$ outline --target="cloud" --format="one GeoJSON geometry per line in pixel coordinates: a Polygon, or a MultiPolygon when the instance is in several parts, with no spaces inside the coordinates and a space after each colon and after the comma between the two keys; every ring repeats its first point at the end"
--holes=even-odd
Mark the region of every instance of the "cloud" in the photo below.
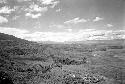
{"type": "Polygon", "coordinates": [[[64,24],[73,24],[84,23],[88,21],[84,19],[80,19],[78,16],[77,18],[75,18],[71,20],[65,21],[64,24]]]}
{"type": "Polygon", "coordinates": [[[39,17],[44,13],[48,11],[48,8],[46,7],[40,7],[40,6],[36,4],[31,4],[27,9],[26,7],[25,11],[29,12],[24,15],[32,18],[38,18],[39,17]],[[35,13],[35,14],[34,15],[34,13],[35,13]]]}
{"type": "Polygon", "coordinates": [[[42,4],[48,5],[53,3],[54,0],[42,0],[42,4]]]}
{"type": "Polygon", "coordinates": [[[79,41],[94,40],[105,40],[120,39],[125,39],[125,30],[115,30],[117,31],[109,30],[104,30],[88,29],[83,29],[81,30],[77,31],[79,32],[36,32],[29,34],[28,34],[23,38],[27,38],[28,40],[37,41],[54,41],[58,42],[73,41],[79,41]]]}
{"type": "Polygon", "coordinates": [[[51,8],[55,8],[55,6],[57,6],[59,2],[58,0],[39,0],[42,4],[51,8]]]}
{"type": "Polygon", "coordinates": [[[95,22],[103,20],[103,18],[97,17],[92,21],[95,22]]]}
{"type": "Polygon", "coordinates": [[[60,12],[62,10],[60,8],[56,10],[56,12],[60,12]]]}
{"type": "Polygon", "coordinates": [[[111,24],[107,24],[107,27],[113,27],[113,25],[111,24]]]}
{"type": "Polygon", "coordinates": [[[60,2],[58,1],[56,1],[52,3],[50,7],[53,8],[56,6],[58,6],[56,5],[60,2]]]}
{"type": "Polygon", "coordinates": [[[1,7],[0,10],[0,15],[1,13],[5,14],[9,14],[13,12],[14,10],[16,14],[21,14],[25,13],[25,16],[28,16],[33,18],[37,18],[42,15],[50,9],[48,8],[53,8],[60,2],[57,0],[14,0],[16,4],[15,4],[14,8],[10,8],[13,7],[11,5],[11,1],[5,0],[0,0],[0,3],[2,3],[6,2],[8,4],[4,4],[8,6],[1,7]],[[22,4],[25,3],[27,4],[22,4]]]}
{"type": "Polygon", "coordinates": [[[53,41],[58,42],[73,41],[79,41],[94,40],[105,40],[120,39],[125,39],[125,30],[104,30],[88,29],[83,29],[76,32],[69,32],[70,30],[70,28],[68,32],[39,32],[37,31],[32,33],[27,30],[23,29],[14,28],[0,27],[0,32],[16,36],[17,37],[32,41],[53,41]]]}
{"type": "Polygon", "coordinates": [[[8,1],[6,0],[0,0],[0,3],[6,3],[8,1]]]}
{"type": "Polygon", "coordinates": [[[3,33],[11,35],[13,35],[20,38],[24,38],[26,33],[29,33],[29,31],[24,29],[12,28],[4,27],[0,27],[0,32],[3,33]]]}
{"type": "Polygon", "coordinates": [[[93,29],[91,30],[86,30],[88,31],[83,30],[79,31],[78,35],[79,33],[79,36],[81,36],[81,38],[77,40],[108,40],[119,39],[125,39],[125,30],[99,30],[93,29]],[[83,38],[84,38],[85,39],[83,39],[83,38]]]}
{"type": "Polygon", "coordinates": [[[26,8],[25,11],[32,12],[45,12],[49,9],[46,7],[40,7],[40,6],[36,4],[32,4],[28,7],[30,8],[26,8]]]}
{"type": "Polygon", "coordinates": [[[8,19],[2,16],[0,16],[0,23],[7,23],[8,21],[8,19]]]}
{"type": "Polygon", "coordinates": [[[0,13],[5,13],[9,14],[13,11],[15,11],[15,9],[10,9],[9,7],[5,6],[1,8],[0,9],[0,13]]]}
{"type": "Polygon", "coordinates": [[[42,0],[42,4],[47,5],[55,4],[59,2],[60,1],[52,0],[42,0]]]}
{"type": "Polygon", "coordinates": [[[70,27],[68,27],[63,25],[57,24],[53,24],[48,27],[50,28],[54,28],[63,29],[67,28],[66,29],[70,27]]]}
{"type": "MultiPolygon", "coordinates": [[[[53,8],[60,2],[57,0],[35,0],[40,3],[42,4],[40,5],[48,6],[52,8],[53,8]]],[[[16,0],[19,2],[23,2],[32,1],[34,0],[16,0]]]]}
{"type": "Polygon", "coordinates": [[[19,18],[19,17],[21,17],[16,15],[12,17],[12,20],[15,20],[19,18]]]}
{"type": "Polygon", "coordinates": [[[41,13],[34,14],[30,13],[27,13],[24,15],[32,18],[35,19],[40,17],[41,15],[41,13]]]}
{"type": "Polygon", "coordinates": [[[72,29],[64,29],[68,31],[68,32],[72,32],[74,30],[72,29]]]}
{"type": "Polygon", "coordinates": [[[16,0],[19,2],[31,1],[32,0],[16,0]]]}
{"type": "Polygon", "coordinates": [[[52,32],[34,32],[34,33],[27,35],[26,39],[27,37],[29,40],[38,41],[52,41],[61,42],[68,41],[71,37],[72,39],[72,34],[71,33],[63,32],[56,32],[58,33],[52,32]]]}

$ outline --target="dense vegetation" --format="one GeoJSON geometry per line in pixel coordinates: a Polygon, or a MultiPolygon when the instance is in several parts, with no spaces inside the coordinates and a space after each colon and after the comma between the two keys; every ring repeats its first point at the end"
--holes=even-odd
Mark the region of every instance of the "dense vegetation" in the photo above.
{"type": "Polygon", "coordinates": [[[112,43],[112,41],[107,43],[106,42],[102,43],[91,43],[85,44],[81,43],[69,44],[40,44],[32,42],[29,42],[25,40],[17,38],[16,37],[0,33],[0,76],[1,74],[0,80],[0,84],[7,84],[5,81],[10,81],[8,84],[125,84],[125,56],[124,58],[125,52],[125,48],[124,44],[120,44],[116,41],[112,43]]]}

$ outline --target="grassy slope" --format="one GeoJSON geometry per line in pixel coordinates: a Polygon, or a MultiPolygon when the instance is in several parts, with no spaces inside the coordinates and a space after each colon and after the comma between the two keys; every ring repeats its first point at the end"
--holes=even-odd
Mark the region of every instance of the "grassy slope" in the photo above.
{"type": "Polygon", "coordinates": [[[4,34],[0,34],[0,53],[1,51],[0,58],[0,71],[1,71],[8,74],[11,78],[15,84],[124,84],[125,82],[125,71],[124,66],[125,68],[125,63],[124,59],[125,49],[124,45],[118,45],[119,41],[112,42],[112,41],[106,43],[106,41],[103,43],[92,43],[91,46],[89,41],[89,45],[80,43],[81,44],[47,44],[41,45],[17,38],[16,37],[4,34]]]}

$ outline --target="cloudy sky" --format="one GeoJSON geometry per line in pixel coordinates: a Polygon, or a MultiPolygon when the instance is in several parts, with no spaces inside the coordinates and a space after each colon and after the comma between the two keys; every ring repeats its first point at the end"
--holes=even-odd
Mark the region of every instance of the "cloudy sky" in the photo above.
{"type": "Polygon", "coordinates": [[[125,1],[123,0],[0,0],[0,32],[9,34],[14,35],[17,37],[29,40],[36,41],[58,41],[56,42],[72,41],[91,40],[108,39],[125,38],[125,1]]]}

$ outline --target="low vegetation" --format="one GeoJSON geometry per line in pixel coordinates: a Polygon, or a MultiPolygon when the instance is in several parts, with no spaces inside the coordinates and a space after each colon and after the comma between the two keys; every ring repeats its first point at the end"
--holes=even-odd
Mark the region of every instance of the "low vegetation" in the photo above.
{"type": "Polygon", "coordinates": [[[39,44],[31,42],[26,41],[21,39],[17,39],[16,37],[0,34],[2,35],[6,37],[7,38],[0,38],[0,84],[125,84],[125,59],[124,55],[125,53],[125,49],[124,45],[118,45],[118,43],[104,43],[98,44],[100,43],[82,44],[83,43],[77,44],[39,44]],[[9,81],[8,83],[5,81],[9,81]]]}

